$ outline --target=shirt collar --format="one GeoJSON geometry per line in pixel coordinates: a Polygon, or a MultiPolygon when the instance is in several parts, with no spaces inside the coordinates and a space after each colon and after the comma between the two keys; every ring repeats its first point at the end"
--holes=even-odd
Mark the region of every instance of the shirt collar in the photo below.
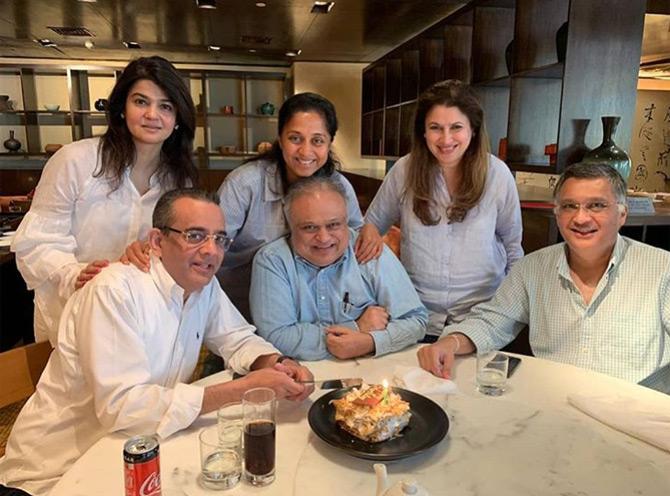
{"type": "MultiPolygon", "coordinates": [[[[620,264],[623,259],[625,248],[625,243],[620,234],[617,234],[616,240],[605,274],[609,273],[612,269],[620,264]]],[[[570,269],[567,259],[569,247],[565,242],[557,264],[557,269],[560,276],[571,280],[570,269]]]]}
{"type": "Polygon", "coordinates": [[[284,190],[281,176],[277,162],[266,162],[262,165],[264,173],[264,181],[263,200],[267,202],[280,200],[283,201],[284,195],[284,190]]]}

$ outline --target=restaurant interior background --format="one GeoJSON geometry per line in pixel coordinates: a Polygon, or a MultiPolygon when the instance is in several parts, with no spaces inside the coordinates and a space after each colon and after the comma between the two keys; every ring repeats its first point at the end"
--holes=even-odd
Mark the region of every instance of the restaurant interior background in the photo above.
{"type": "MultiPolygon", "coordinates": [[[[502,138],[507,142],[506,161],[515,173],[524,207],[524,249],[528,252],[559,240],[550,210],[532,209],[532,203],[550,200],[553,181],[565,166],[602,141],[601,115],[621,116],[614,142],[629,152],[633,165],[628,187],[649,193],[670,192],[670,2],[663,0],[347,0],[326,2],[299,0],[0,0],[0,143],[0,195],[23,195],[34,189],[47,158],[59,146],[105,130],[104,102],[119,72],[134,57],[158,54],[172,61],[185,76],[198,110],[195,155],[206,187],[217,188],[227,172],[255,153],[260,144],[275,139],[277,110],[288,94],[315,90],[334,102],[341,123],[334,147],[365,208],[388,167],[408,149],[411,118],[417,94],[434,81],[456,77],[474,84],[485,109],[493,153],[499,153],[502,138]],[[556,153],[544,154],[546,146],[556,144],[556,153]]],[[[670,208],[656,202],[656,215],[636,216],[623,228],[626,234],[670,250],[670,208]]],[[[10,315],[5,295],[12,294],[17,302],[26,291],[7,248],[0,248],[0,287],[3,301],[0,329],[22,326],[16,301],[10,315]]]]}

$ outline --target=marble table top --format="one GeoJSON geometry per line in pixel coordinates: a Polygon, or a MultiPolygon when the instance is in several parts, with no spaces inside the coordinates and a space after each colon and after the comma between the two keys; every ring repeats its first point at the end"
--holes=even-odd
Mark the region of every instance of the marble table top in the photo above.
{"type": "MultiPolygon", "coordinates": [[[[617,379],[567,365],[524,356],[504,396],[494,398],[481,395],[474,388],[474,357],[457,360],[453,376],[461,392],[455,395],[430,397],[447,411],[451,429],[444,440],[424,453],[387,464],[390,483],[405,479],[417,479],[433,496],[522,495],[634,495],[667,496],[670,492],[670,453],[633,438],[593,419],[568,404],[566,396],[573,393],[620,393],[670,409],[670,397],[617,379]]],[[[326,391],[318,390],[304,403],[280,402],[278,416],[277,447],[277,475],[274,483],[264,488],[256,488],[243,483],[221,494],[231,495],[252,494],[308,496],[375,495],[376,481],[371,461],[355,458],[326,444],[310,431],[306,418],[311,403],[326,391]]],[[[52,492],[51,496],[123,495],[122,445],[128,436],[114,433],[100,440],[64,476],[52,492]]],[[[161,442],[161,472],[164,496],[195,496],[216,493],[198,486],[199,466],[197,433],[201,428],[216,423],[215,415],[209,414],[198,419],[189,429],[161,442]]],[[[384,357],[342,361],[329,360],[307,363],[317,378],[362,377],[371,384],[391,379],[395,365],[416,365],[416,347],[384,357]]],[[[225,372],[200,381],[207,384],[226,379],[230,376],[225,372]]]]}

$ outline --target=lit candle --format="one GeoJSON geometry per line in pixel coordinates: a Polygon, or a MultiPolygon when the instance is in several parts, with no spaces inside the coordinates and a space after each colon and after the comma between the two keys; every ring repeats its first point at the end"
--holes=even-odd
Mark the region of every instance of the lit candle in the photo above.
{"type": "Polygon", "coordinates": [[[388,399],[388,381],[385,379],[382,381],[383,389],[382,401],[387,401],[388,399]]]}

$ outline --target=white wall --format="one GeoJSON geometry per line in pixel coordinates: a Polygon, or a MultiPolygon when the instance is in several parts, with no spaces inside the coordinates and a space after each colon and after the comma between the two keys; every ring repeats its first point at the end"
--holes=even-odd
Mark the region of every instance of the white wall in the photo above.
{"type": "Polygon", "coordinates": [[[339,127],[334,144],[334,149],[341,162],[344,170],[377,177],[383,177],[386,163],[382,160],[364,159],[360,155],[362,69],[368,64],[358,63],[332,63],[310,62],[295,62],[292,67],[295,93],[308,91],[318,93],[326,97],[335,105],[339,123],[339,127]]]}

